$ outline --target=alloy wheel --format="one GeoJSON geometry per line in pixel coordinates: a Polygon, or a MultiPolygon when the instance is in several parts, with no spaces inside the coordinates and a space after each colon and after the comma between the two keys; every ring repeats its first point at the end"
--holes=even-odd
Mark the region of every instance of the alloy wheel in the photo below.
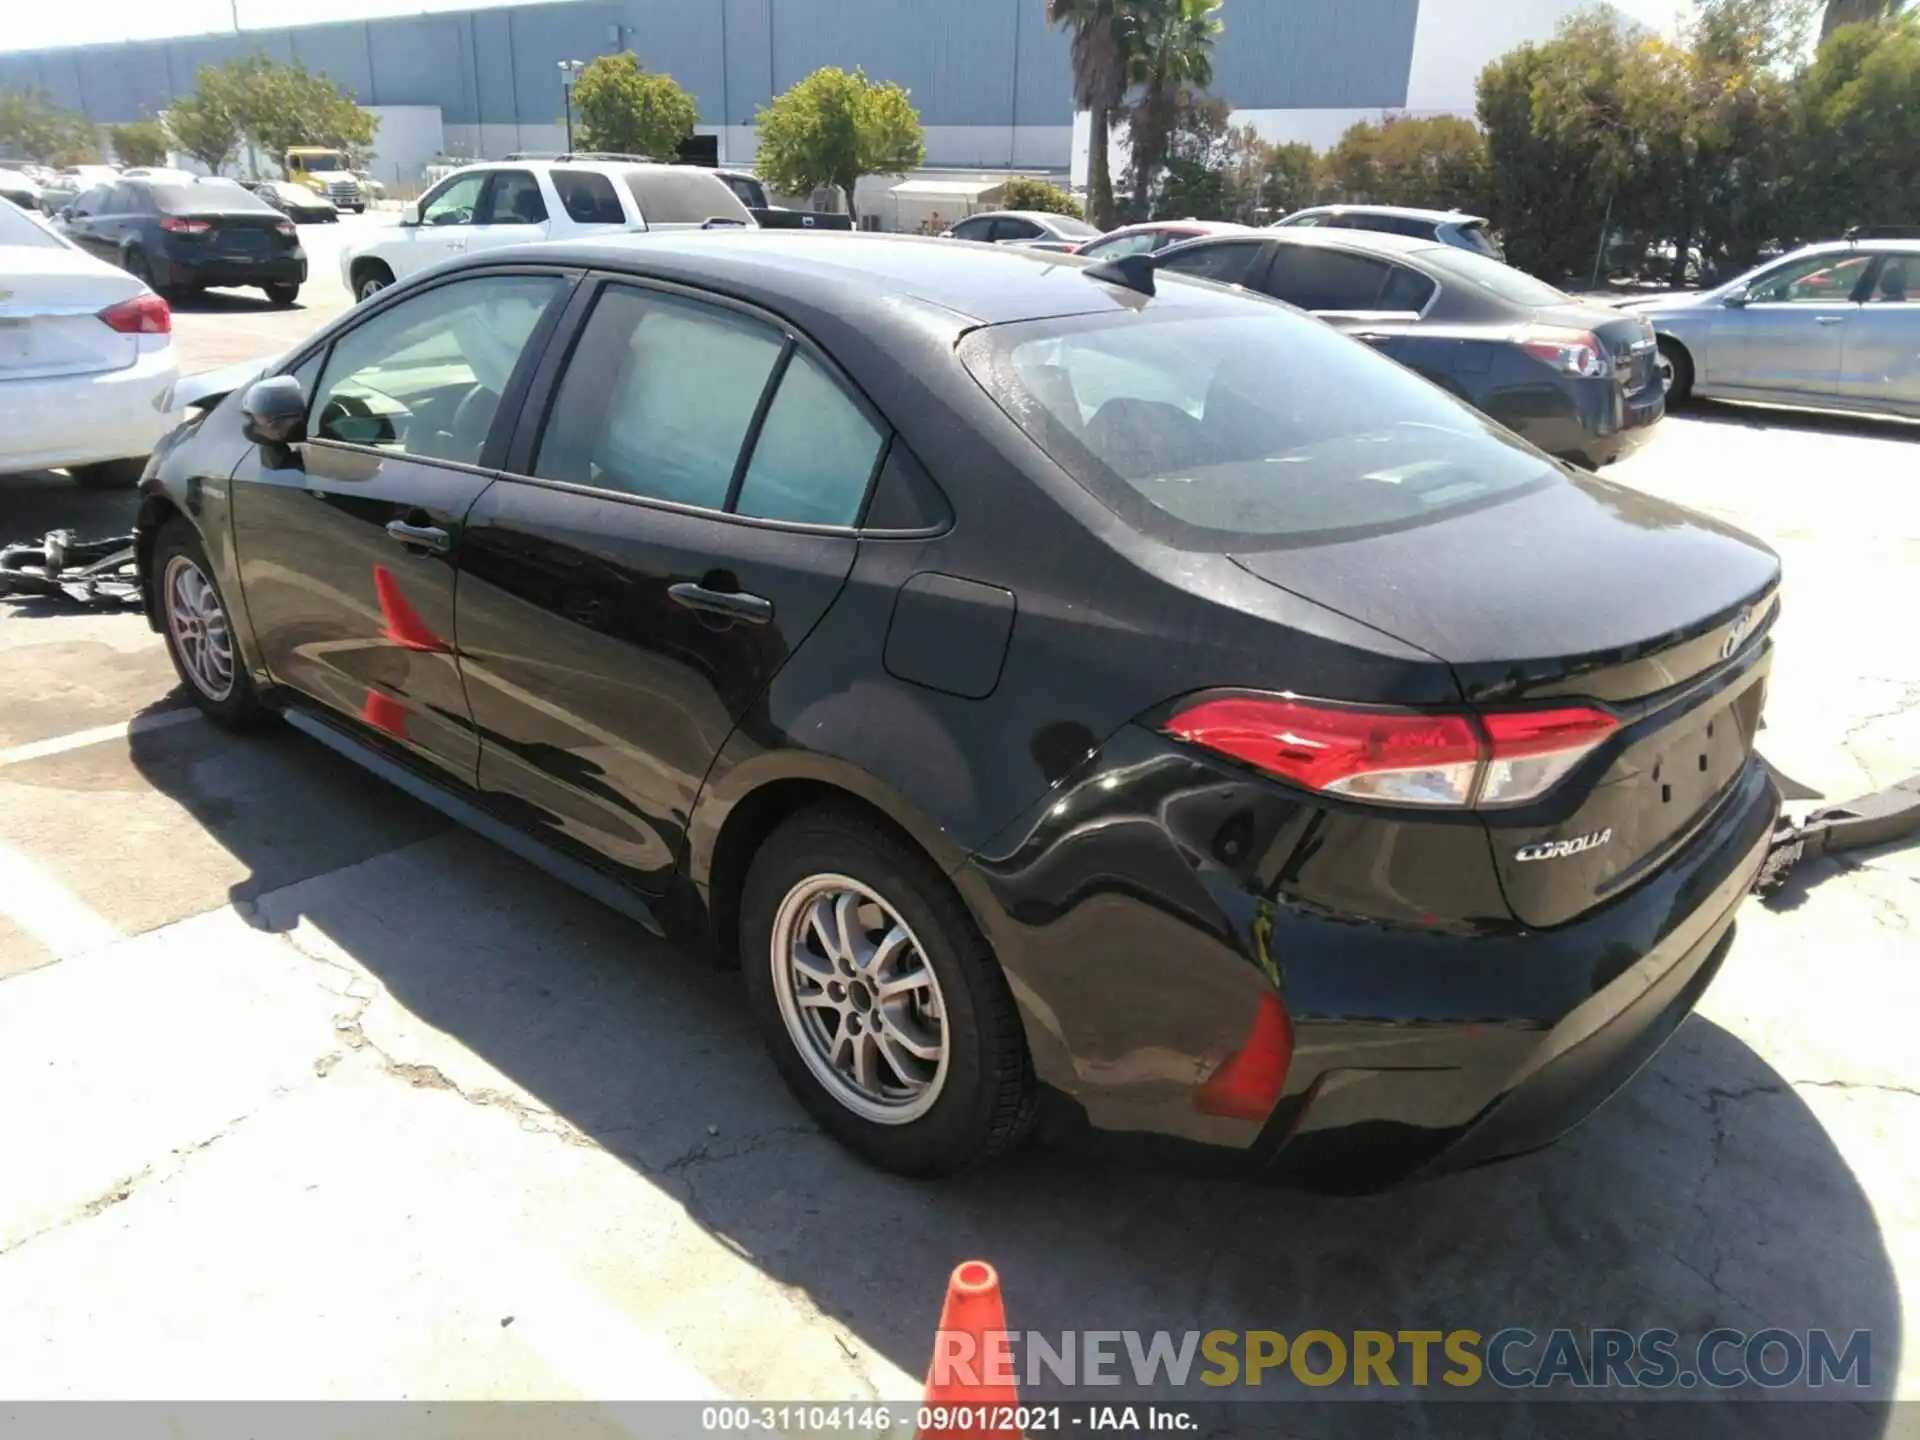
{"type": "Polygon", "coordinates": [[[361,282],[357,295],[357,299],[364,300],[369,298],[386,288],[389,282],[376,276],[369,276],[361,282]]]}
{"type": "Polygon", "coordinates": [[[168,633],[184,673],[207,700],[222,702],[233,693],[235,681],[234,658],[230,626],[216,590],[195,562],[185,555],[173,555],[163,575],[163,600],[168,633]]]}
{"type": "Polygon", "coordinates": [[[1662,350],[1657,355],[1656,363],[1658,373],[1664,394],[1671,391],[1674,381],[1674,364],[1669,354],[1662,350]]]}
{"type": "Polygon", "coordinates": [[[790,890],[777,911],[771,934],[770,955],[775,993],[789,1036],[813,1076],[832,1097],[855,1114],[878,1124],[904,1125],[923,1117],[938,1100],[948,1074],[949,1054],[945,1009],[938,980],[910,926],[872,889],[844,875],[821,874],[804,879],[790,890]]]}

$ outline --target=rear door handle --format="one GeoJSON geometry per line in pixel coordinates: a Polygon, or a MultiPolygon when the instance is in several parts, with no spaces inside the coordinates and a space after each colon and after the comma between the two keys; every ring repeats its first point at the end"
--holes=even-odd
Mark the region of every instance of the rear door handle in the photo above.
{"type": "Polygon", "coordinates": [[[1823,326],[1828,326],[1840,324],[1845,320],[1846,316],[1836,316],[1822,315],[1816,317],[1818,323],[1823,326]]]}
{"type": "Polygon", "coordinates": [[[444,554],[451,550],[452,538],[447,530],[435,526],[410,524],[396,519],[386,525],[387,534],[410,549],[424,550],[439,554],[444,554]]]}
{"type": "Polygon", "coordinates": [[[720,615],[753,624],[765,624],[773,620],[774,608],[772,602],[766,598],[742,592],[730,592],[714,590],[693,582],[682,582],[670,586],[668,593],[675,602],[689,609],[720,615]]]}

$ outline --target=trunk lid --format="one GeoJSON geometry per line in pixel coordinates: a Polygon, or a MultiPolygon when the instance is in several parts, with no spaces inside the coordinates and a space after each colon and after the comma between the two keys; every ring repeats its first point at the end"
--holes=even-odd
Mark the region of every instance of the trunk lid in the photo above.
{"type": "Polygon", "coordinates": [[[257,255],[271,253],[294,243],[278,229],[287,219],[277,211],[222,211],[209,209],[177,216],[181,220],[205,222],[209,228],[202,233],[174,232],[167,237],[174,243],[184,241],[219,253],[257,255]]]}
{"type": "Polygon", "coordinates": [[[98,318],[98,312],[139,295],[145,287],[131,276],[69,248],[0,246],[0,382],[88,374],[127,368],[139,355],[139,337],[116,332],[98,318]]]}
{"type": "Polygon", "coordinates": [[[1595,476],[1556,476],[1540,485],[1432,523],[1324,543],[1233,556],[1259,577],[1407,641],[1449,663],[1470,706],[1479,709],[1594,701],[1618,717],[1620,728],[1546,797],[1516,809],[1482,811],[1495,865],[1517,919],[1546,927],[1567,921],[1648,875],[1711,815],[1750,755],[1764,697],[1780,566],[1770,549],[1729,526],[1595,476]]]}
{"type": "Polygon", "coordinates": [[[1657,343],[1650,323],[1637,314],[1622,312],[1615,308],[1581,304],[1544,308],[1536,311],[1536,322],[1544,326],[1592,332],[1611,355],[1623,392],[1634,393],[1657,381],[1657,343]]]}

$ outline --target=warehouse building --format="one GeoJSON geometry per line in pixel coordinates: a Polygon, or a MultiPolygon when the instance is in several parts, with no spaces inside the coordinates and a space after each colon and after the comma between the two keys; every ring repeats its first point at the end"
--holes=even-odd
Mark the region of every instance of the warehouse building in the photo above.
{"type": "MultiPolygon", "coordinates": [[[[1085,117],[1076,128],[1067,38],[1045,25],[1043,0],[563,0],[237,33],[0,53],[0,86],[36,87],[104,124],[152,116],[192,88],[195,69],[256,50],[328,75],[384,116],[377,173],[407,184],[438,150],[453,159],[562,148],[565,139],[561,63],[632,48],[650,69],[670,73],[696,97],[704,131],[718,136],[724,163],[751,163],[754,112],[772,96],[821,65],[855,66],[908,87],[925,123],[929,166],[956,169],[1023,169],[1084,175],[1085,117]]],[[[1472,113],[1474,78],[1488,60],[1525,40],[1544,38],[1584,0],[1228,0],[1214,89],[1271,139],[1305,139],[1324,149],[1353,121],[1393,111],[1472,113]]]]}

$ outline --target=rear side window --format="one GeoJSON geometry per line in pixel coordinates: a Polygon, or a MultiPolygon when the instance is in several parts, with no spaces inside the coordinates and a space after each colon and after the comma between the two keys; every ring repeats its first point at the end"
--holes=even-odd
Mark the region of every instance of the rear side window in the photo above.
{"type": "Polygon", "coordinates": [[[1247,241],[1202,245],[1167,254],[1158,266],[1181,274],[1228,284],[1239,283],[1249,271],[1263,242],[1247,241]]]}
{"type": "Polygon", "coordinates": [[[1557,481],[1551,462],[1415,374],[1311,318],[1251,302],[1201,313],[1171,307],[1026,322],[977,330],[961,343],[962,362],[1024,432],[1068,474],[1134,528],[1185,549],[1256,550],[1412,527],[1557,481]]]}
{"type": "Polygon", "coordinates": [[[1391,267],[1383,262],[1343,250],[1303,244],[1281,246],[1276,254],[1264,287],[1271,294],[1299,308],[1311,311],[1368,311],[1380,308],[1379,302],[1391,267]]]}
{"type": "Polygon", "coordinates": [[[692,167],[661,167],[653,170],[628,172],[624,179],[647,225],[699,225],[710,219],[728,220],[744,225],[752,224],[752,216],[734,193],[712,173],[692,167]]]}
{"type": "Polygon", "coordinates": [[[717,510],[725,506],[739,457],[767,384],[785,347],[783,334],[724,308],[618,285],[600,296],[563,375],[533,464],[536,476],[717,510]]]}
{"type": "Polygon", "coordinates": [[[1165,237],[1155,232],[1140,232],[1084,247],[1079,253],[1086,256],[1103,260],[1115,259],[1130,255],[1149,253],[1165,244],[1165,237]]]}
{"type": "Polygon", "coordinates": [[[883,446],[884,435],[825,370],[802,351],[794,351],[757,438],[735,510],[740,514],[770,519],[843,526],[855,524],[883,446]]]}
{"type": "Polygon", "coordinates": [[[625,224],[626,217],[611,181],[604,175],[595,172],[556,169],[550,172],[556,191],[569,218],[580,224],[625,224]]]}
{"type": "Polygon", "coordinates": [[[1396,265],[1389,267],[1390,275],[1377,303],[1380,310],[1392,312],[1420,312],[1425,308],[1437,287],[1431,279],[1405,267],[1396,265]]]}

